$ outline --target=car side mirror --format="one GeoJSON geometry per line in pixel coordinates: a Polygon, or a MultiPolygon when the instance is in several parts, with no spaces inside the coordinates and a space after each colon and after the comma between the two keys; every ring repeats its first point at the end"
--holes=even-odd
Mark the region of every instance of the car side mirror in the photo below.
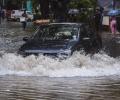
{"type": "Polygon", "coordinates": [[[75,35],[73,35],[73,40],[76,40],[77,38],[77,36],[75,35]]]}
{"type": "Polygon", "coordinates": [[[28,37],[24,37],[23,40],[24,42],[25,40],[25,42],[29,40],[29,38],[28,37]]]}
{"type": "Polygon", "coordinates": [[[88,37],[84,37],[83,40],[86,41],[91,39],[88,37]]]}

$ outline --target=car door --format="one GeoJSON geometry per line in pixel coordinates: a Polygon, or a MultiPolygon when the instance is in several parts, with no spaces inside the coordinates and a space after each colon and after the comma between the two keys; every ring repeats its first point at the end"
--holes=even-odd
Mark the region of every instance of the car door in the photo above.
{"type": "Polygon", "coordinates": [[[85,24],[84,23],[81,27],[80,32],[80,41],[82,46],[85,51],[86,51],[90,48],[92,43],[90,31],[89,26],[85,24]]]}

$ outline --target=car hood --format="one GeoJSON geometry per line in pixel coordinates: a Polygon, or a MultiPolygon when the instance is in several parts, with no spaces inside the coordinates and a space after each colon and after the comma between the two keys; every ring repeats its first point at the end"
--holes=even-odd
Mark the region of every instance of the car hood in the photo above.
{"type": "Polygon", "coordinates": [[[38,41],[29,41],[23,45],[20,49],[21,51],[28,50],[59,50],[64,49],[62,50],[67,49],[69,48],[70,49],[76,42],[77,41],[65,40],[47,40],[43,41],[42,40],[38,41]]]}

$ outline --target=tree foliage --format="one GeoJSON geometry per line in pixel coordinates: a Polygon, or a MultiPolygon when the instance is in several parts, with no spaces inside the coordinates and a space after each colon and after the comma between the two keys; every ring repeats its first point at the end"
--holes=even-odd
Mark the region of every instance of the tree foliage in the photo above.
{"type": "Polygon", "coordinates": [[[68,5],[68,8],[71,9],[79,9],[80,11],[81,12],[74,17],[76,17],[78,21],[83,22],[89,22],[89,19],[92,15],[93,17],[94,10],[97,5],[97,0],[71,0],[68,5]]]}
{"type": "Polygon", "coordinates": [[[68,7],[73,8],[83,8],[94,7],[96,5],[97,1],[98,0],[71,0],[69,4],[68,3],[68,7]]]}
{"type": "Polygon", "coordinates": [[[39,0],[32,0],[33,8],[33,10],[37,10],[37,8],[39,5],[39,0]]]}

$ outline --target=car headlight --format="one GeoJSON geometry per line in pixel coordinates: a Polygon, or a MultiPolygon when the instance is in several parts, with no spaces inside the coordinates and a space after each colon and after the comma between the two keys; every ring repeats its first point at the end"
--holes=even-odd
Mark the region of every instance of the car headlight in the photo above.
{"type": "Polygon", "coordinates": [[[59,55],[64,56],[70,56],[71,54],[71,50],[69,49],[65,49],[67,50],[61,50],[61,53],[60,51],[59,55]]]}
{"type": "Polygon", "coordinates": [[[69,49],[62,51],[67,54],[71,54],[71,50],[69,49]]]}

